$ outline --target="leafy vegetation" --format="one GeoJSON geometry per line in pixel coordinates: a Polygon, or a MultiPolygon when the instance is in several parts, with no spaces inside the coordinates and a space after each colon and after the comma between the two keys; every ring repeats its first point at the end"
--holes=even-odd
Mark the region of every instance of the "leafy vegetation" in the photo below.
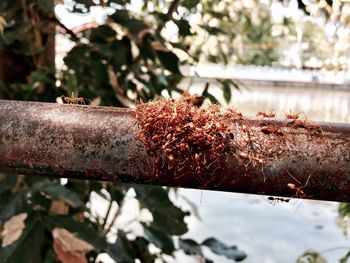
{"type": "MultiPolygon", "coordinates": [[[[75,33],[60,22],[53,13],[54,1],[29,0],[21,1],[6,0],[0,2],[0,98],[5,99],[51,101],[63,94],[80,96],[93,99],[101,105],[128,106],[136,99],[148,100],[163,94],[183,93],[178,85],[183,77],[179,67],[181,63],[198,61],[188,51],[188,38],[196,35],[188,20],[191,14],[197,10],[200,1],[150,1],[140,14],[129,9],[129,1],[81,1],[69,2],[72,13],[88,13],[93,6],[102,6],[114,10],[101,25],[75,33]],[[54,43],[55,29],[64,33],[75,45],[64,58],[64,66],[60,70],[54,67],[54,43]],[[178,27],[177,40],[171,41],[164,36],[162,30],[170,21],[178,27]],[[180,59],[179,50],[188,55],[180,59]]],[[[196,255],[210,263],[201,247],[207,248],[234,261],[242,261],[247,255],[234,246],[229,246],[212,237],[200,243],[181,237],[189,231],[184,219],[191,214],[178,206],[169,198],[169,189],[158,187],[149,187],[92,181],[72,180],[64,182],[59,179],[2,174],[0,178],[0,234],[1,240],[0,259],[7,262],[51,262],[62,261],[97,262],[99,254],[106,253],[117,262],[133,262],[137,259],[142,262],[167,261],[167,257],[174,257],[177,251],[182,250],[189,255],[196,255]],[[138,211],[137,217],[124,225],[115,225],[123,215],[130,202],[134,202],[138,211]],[[94,203],[97,197],[101,199],[107,210],[96,212],[94,203]],[[18,217],[22,220],[19,224],[13,223],[18,217]],[[148,219],[140,215],[148,212],[148,219]]],[[[225,82],[226,93],[230,93],[231,82],[225,82]]],[[[225,94],[228,101],[232,95],[225,94]]]]}
{"type": "MultiPolygon", "coordinates": [[[[83,0],[65,1],[72,13],[83,15],[89,13],[91,9],[98,6],[110,10],[104,21],[95,26],[91,25],[78,32],[71,30],[55,17],[53,7],[63,1],[45,0],[2,0],[0,4],[0,99],[54,101],[56,96],[73,94],[95,100],[95,104],[115,106],[131,106],[136,99],[147,101],[161,95],[173,95],[183,92],[179,85],[184,78],[179,65],[194,65],[204,61],[228,65],[233,63],[270,65],[281,57],[278,46],[288,47],[297,39],[296,26],[304,30],[302,42],[308,44],[304,52],[306,61],[314,54],[332,68],[343,69],[346,62],[335,65],[332,61],[343,61],[348,51],[348,46],[342,44],[348,40],[339,33],[349,24],[347,8],[348,3],[341,1],[341,6],[336,6],[336,1],[298,1],[300,8],[310,15],[322,13],[326,22],[322,25],[305,20],[298,24],[285,17],[281,23],[273,21],[267,6],[258,1],[243,1],[233,0],[216,2],[207,0],[159,0],[143,1],[139,11],[135,11],[128,0],[87,1],[83,0]],[[75,44],[64,58],[63,68],[55,69],[54,38],[58,31],[75,44]],[[324,24],[331,25],[335,20],[336,28],[333,38],[325,39],[324,24]]],[[[206,248],[235,261],[243,260],[247,255],[235,246],[229,246],[214,238],[210,237],[201,242],[182,237],[189,229],[184,219],[191,214],[175,205],[169,197],[169,189],[120,184],[110,184],[103,182],[68,180],[65,184],[57,179],[9,175],[0,175],[0,234],[2,241],[11,233],[4,225],[17,215],[25,214],[25,228],[14,230],[21,234],[16,238],[12,237],[12,244],[0,247],[0,259],[9,262],[56,262],[58,251],[53,231],[62,228],[76,234],[78,238],[93,246],[93,250],[86,251],[88,262],[95,262],[100,253],[105,253],[118,262],[134,262],[136,258],[143,262],[153,262],[158,259],[164,262],[178,250],[182,250],[188,255],[197,255],[210,263],[204,252],[206,248]],[[131,199],[137,203],[139,213],[149,212],[151,219],[147,220],[140,217],[122,226],[112,224],[121,218],[131,199]],[[98,195],[106,205],[105,214],[96,213],[91,204],[98,195]],[[137,232],[138,227],[143,234],[137,232]]],[[[222,87],[225,100],[230,101],[232,97],[231,88],[237,88],[237,84],[230,80],[217,80],[217,84],[222,87]]],[[[308,251],[297,262],[324,262],[323,258],[316,252],[308,251]]],[[[340,221],[347,222],[349,208],[341,207],[340,221]]],[[[203,90],[203,95],[216,103],[207,83],[203,90]]],[[[346,262],[349,252],[342,260],[346,262]]]]}

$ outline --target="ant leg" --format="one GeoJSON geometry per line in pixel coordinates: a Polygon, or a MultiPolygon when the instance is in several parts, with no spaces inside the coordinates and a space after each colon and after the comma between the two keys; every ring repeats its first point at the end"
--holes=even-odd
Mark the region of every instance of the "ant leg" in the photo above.
{"type": "Polygon", "coordinates": [[[214,185],[215,188],[219,186],[224,182],[225,178],[224,176],[218,183],[214,185]]]}
{"type": "Polygon", "coordinates": [[[303,188],[307,186],[309,181],[311,177],[311,175],[309,175],[309,176],[305,184],[306,185],[304,185],[300,187],[299,188],[299,189],[303,188]]]}
{"type": "Polygon", "coordinates": [[[266,197],[262,198],[265,200],[271,204],[271,205],[275,206],[277,203],[277,199],[275,197],[271,196],[267,197],[266,199],[266,197]]]}
{"type": "Polygon", "coordinates": [[[266,180],[266,179],[264,171],[264,165],[262,162],[261,166],[261,170],[263,177],[263,181],[265,184],[266,180]]]}
{"type": "Polygon", "coordinates": [[[298,183],[299,183],[299,185],[303,184],[297,179],[288,171],[287,172],[289,175],[290,176],[298,183]]]}

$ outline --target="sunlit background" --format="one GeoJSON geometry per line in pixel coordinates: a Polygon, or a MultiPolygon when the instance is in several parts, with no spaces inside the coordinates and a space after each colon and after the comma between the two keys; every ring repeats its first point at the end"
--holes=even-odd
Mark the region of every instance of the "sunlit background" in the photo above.
{"type": "MultiPolygon", "coordinates": [[[[181,61],[180,70],[185,77],[179,85],[181,90],[196,94],[208,93],[213,101],[218,100],[223,106],[234,106],[248,116],[255,116],[257,111],[275,111],[280,117],[289,112],[304,113],[308,120],[350,123],[350,2],[338,0],[329,5],[327,0],[305,1],[304,12],[296,0],[285,1],[269,0],[239,0],[211,1],[206,0],[197,6],[197,11],[186,18],[192,29],[167,21],[160,33],[173,46],[168,45],[181,61]],[[181,38],[178,30],[184,30],[189,37],[195,31],[197,35],[196,39],[181,38]],[[188,52],[184,52],[184,47],[176,47],[180,42],[186,46],[188,52]],[[223,14],[229,19],[220,19],[223,14]]],[[[338,262],[350,249],[349,240],[337,222],[339,203],[292,199],[289,203],[272,203],[264,196],[184,189],[170,192],[173,201],[194,213],[186,219],[190,230],[186,235],[200,242],[211,235],[229,244],[235,244],[249,256],[242,262],[251,263],[269,263],[294,262],[306,251],[316,251],[330,262],[338,262]]],[[[106,23],[109,15],[116,11],[114,7],[91,7],[90,12],[79,14],[71,12],[75,1],[56,1],[55,12],[57,19],[76,35],[106,23]]],[[[132,189],[127,195],[121,216],[114,221],[111,233],[108,237],[112,242],[116,239],[117,228],[142,234],[139,221],[148,221],[152,217],[146,209],[141,209],[132,189]]],[[[75,77],[75,71],[69,71],[64,59],[76,44],[63,32],[57,31],[56,36],[56,55],[55,60],[58,76],[63,73],[75,77]]],[[[107,199],[91,192],[91,209],[96,218],[115,213],[119,209],[115,201],[110,208],[107,199]]],[[[127,6],[128,10],[141,15],[144,8],[150,12],[155,11],[159,1],[132,0],[127,6]]],[[[191,257],[176,251],[176,258],[167,258],[168,262],[202,262],[200,258],[191,257]]],[[[132,106],[137,92],[128,90],[126,101],[120,99],[122,106],[132,106]]],[[[223,256],[214,255],[208,248],[206,252],[217,262],[231,262],[223,256]]],[[[180,7],[174,17],[180,19],[187,9],[180,7]]],[[[114,262],[106,253],[98,257],[104,262],[114,262]]],[[[161,95],[165,96],[181,94],[163,89],[161,95]]],[[[66,78],[57,78],[55,86],[60,87],[65,80],[69,84],[66,78]]],[[[109,84],[115,88],[115,75],[109,75],[109,84]]],[[[135,81],[135,90],[142,90],[142,83],[135,81]]],[[[113,219],[110,215],[104,225],[112,224],[113,219]]],[[[122,30],[111,22],[114,31],[122,30]]],[[[67,184],[67,179],[61,179],[62,186],[67,184]]],[[[97,106],[98,98],[91,98],[97,106]]],[[[82,43],[89,42],[82,37],[82,43]]]]}
{"type": "MultiPolygon", "coordinates": [[[[311,16],[306,15],[299,9],[296,1],[291,1],[287,4],[277,1],[259,1],[226,1],[218,5],[218,12],[223,12],[227,7],[233,16],[238,12],[251,12],[252,27],[267,27],[273,34],[249,38],[242,24],[236,25],[233,31],[238,33],[229,44],[219,37],[202,34],[207,39],[201,49],[205,51],[202,61],[192,66],[185,66],[181,69],[187,77],[182,84],[182,88],[194,94],[202,94],[206,83],[210,83],[210,90],[223,104],[236,106],[246,114],[253,117],[258,110],[275,111],[281,115],[288,112],[303,112],[310,120],[334,122],[350,122],[349,106],[350,102],[350,58],[350,29],[339,25],[336,19],[345,20],[350,16],[350,6],[341,11],[335,9],[328,21],[319,15],[321,3],[310,6],[311,16]],[[234,79],[238,84],[238,89],[232,88],[232,99],[229,104],[225,103],[223,90],[212,80],[216,78],[234,79]],[[223,49],[232,49],[232,55],[225,65],[216,63],[210,59],[221,54],[215,49],[218,41],[222,41],[223,49]]],[[[173,198],[187,209],[195,207],[199,215],[188,218],[190,230],[189,235],[200,241],[207,236],[215,236],[229,243],[236,244],[250,256],[243,262],[277,263],[282,262],[293,262],[306,250],[316,250],[331,262],[336,262],[349,248],[349,241],[336,224],[338,204],[333,202],[308,201],[294,200],[287,204],[271,204],[266,197],[218,192],[181,189],[173,198]]],[[[74,30],[101,24],[110,10],[101,8],[94,8],[90,14],[82,16],[72,15],[67,9],[67,5],[56,6],[56,14],[67,27],[74,30]]],[[[57,66],[63,66],[62,56],[74,45],[61,35],[57,35],[57,66]]],[[[115,223],[116,228],[123,227],[123,219],[127,222],[130,218],[141,216],[134,207],[131,196],[126,217],[115,223]]],[[[169,22],[165,27],[163,34],[169,37],[176,36],[177,27],[169,22]]],[[[97,211],[103,214],[108,205],[95,196],[97,211]]],[[[140,12],[143,1],[135,0],[128,6],[132,11],[140,12]]],[[[176,262],[199,262],[179,252],[176,262]]],[[[205,14],[198,13],[189,20],[194,23],[206,19],[205,14]]],[[[216,262],[230,262],[226,258],[213,255],[216,262]]],[[[218,22],[212,20],[210,26],[219,26],[218,22]]],[[[184,55],[179,51],[179,57],[184,55]]],[[[100,257],[105,260],[108,256],[100,257]]],[[[199,44],[204,42],[198,39],[199,44]]]]}

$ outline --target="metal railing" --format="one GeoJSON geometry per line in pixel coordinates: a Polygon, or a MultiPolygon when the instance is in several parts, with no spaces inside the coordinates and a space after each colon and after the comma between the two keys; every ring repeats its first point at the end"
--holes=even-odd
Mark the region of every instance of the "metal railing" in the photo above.
{"type": "Polygon", "coordinates": [[[51,103],[25,102],[0,100],[0,172],[11,174],[11,173],[111,181],[117,181],[201,189],[258,194],[277,196],[307,198],[340,201],[350,201],[350,124],[320,123],[304,127],[296,124],[290,125],[285,120],[244,119],[227,124],[233,135],[226,137],[236,145],[244,142],[235,135],[248,129],[252,145],[257,141],[259,149],[259,159],[247,156],[232,148],[226,154],[223,165],[209,178],[200,178],[190,171],[182,169],[183,176],[173,175],[173,170],[164,165],[161,176],[154,174],[155,157],[148,154],[145,145],[137,138],[140,131],[133,109],[71,105],[63,105],[51,103]]]}

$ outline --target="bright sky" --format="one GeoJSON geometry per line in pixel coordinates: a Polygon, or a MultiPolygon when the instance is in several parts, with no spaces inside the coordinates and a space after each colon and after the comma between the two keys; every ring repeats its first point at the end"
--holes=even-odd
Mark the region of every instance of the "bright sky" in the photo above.
{"type": "MultiPolygon", "coordinates": [[[[71,29],[77,26],[94,21],[98,24],[102,24],[106,18],[108,14],[113,13],[114,9],[110,8],[94,7],[91,8],[91,12],[89,14],[83,15],[74,14],[68,11],[67,6],[62,4],[60,4],[55,7],[55,12],[58,17],[67,27],[71,29]]],[[[277,22],[281,22],[284,16],[289,17],[295,20],[299,19],[302,14],[298,7],[297,0],[291,0],[289,4],[285,7],[280,1],[271,3],[271,11],[273,19],[277,22]]],[[[136,12],[140,12],[144,0],[132,0],[128,8],[136,12]]],[[[265,0],[261,0],[261,2],[270,2],[265,0]]]]}

